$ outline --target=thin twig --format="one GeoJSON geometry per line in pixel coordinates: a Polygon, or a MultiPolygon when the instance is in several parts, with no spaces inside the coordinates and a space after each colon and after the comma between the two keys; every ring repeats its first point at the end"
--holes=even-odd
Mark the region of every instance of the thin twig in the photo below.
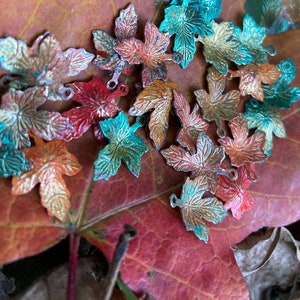
{"type": "Polygon", "coordinates": [[[120,266],[125,255],[130,241],[136,236],[136,230],[133,226],[126,224],[124,226],[124,232],[120,235],[119,240],[114,253],[111,266],[110,267],[104,283],[104,286],[101,292],[100,298],[98,299],[105,300],[110,300],[111,298],[112,293],[115,286],[119,271],[120,266]]]}

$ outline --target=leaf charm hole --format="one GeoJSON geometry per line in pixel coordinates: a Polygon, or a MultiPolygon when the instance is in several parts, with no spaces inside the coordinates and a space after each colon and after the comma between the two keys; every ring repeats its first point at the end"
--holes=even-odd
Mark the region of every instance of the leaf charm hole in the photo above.
{"type": "Polygon", "coordinates": [[[121,96],[124,96],[128,94],[129,90],[128,86],[125,84],[123,83],[118,86],[118,90],[121,92],[121,96]]]}
{"type": "Polygon", "coordinates": [[[224,129],[222,128],[218,128],[217,131],[217,135],[221,138],[222,138],[226,137],[226,133],[224,129]]]}
{"type": "Polygon", "coordinates": [[[170,197],[170,204],[172,208],[175,208],[177,205],[176,201],[177,203],[177,196],[174,194],[173,193],[170,197]]]}
{"type": "Polygon", "coordinates": [[[217,170],[217,174],[226,176],[229,180],[234,181],[238,179],[238,174],[237,170],[233,168],[228,168],[230,169],[219,169],[217,170]]]}
{"type": "Polygon", "coordinates": [[[107,83],[107,87],[109,90],[113,90],[117,87],[118,83],[118,81],[116,81],[113,79],[109,80],[107,83]]]}
{"type": "Polygon", "coordinates": [[[72,88],[68,87],[63,87],[63,88],[59,90],[60,95],[62,96],[63,100],[68,100],[72,99],[72,98],[74,94],[74,90],[72,88]]]}

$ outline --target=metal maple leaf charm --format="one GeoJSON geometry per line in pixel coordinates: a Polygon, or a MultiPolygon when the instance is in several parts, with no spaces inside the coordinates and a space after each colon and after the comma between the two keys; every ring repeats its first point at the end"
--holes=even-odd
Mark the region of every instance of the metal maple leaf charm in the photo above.
{"type": "Polygon", "coordinates": [[[61,116],[61,114],[57,112],[51,112],[43,110],[38,110],[38,107],[45,103],[46,99],[43,88],[32,88],[24,90],[24,92],[12,89],[3,96],[0,111],[0,122],[4,123],[6,126],[0,130],[0,140],[4,137],[11,136],[11,139],[17,149],[26,147],[30,147],[31,143],[29,137],[29,132],[30,132],[46,140],[59,139],[63,139],[65,134],[73,131],[73,127],[69,122],[68,118],[61,116]]]}
{"type": "Polygon", "coordinates": [[[178,143],[183,147],[185,147],[192,153],[196,153],[196,141],[198,136],[201,131],[206,132],[208,128],[209,124],[203,120],[200,114],[200,110],[199,106],[195,103],[192,113],[189,103],[181,93],[175,90],[173,91],[174,97],[173,105],[178,116],[180,120],[182,127],[179,132],[177,138],[178,143]]]}
{"type": "Polygon", "coordinates": [[[69,200],[70,194],[62,175],[74,176],[81,170],[81,166],[74,155],[68,152],[65,142],[56,140],[46,143],[42,139],[34,138],[36,145],[22,150],[27,158],[33,166],[32,170],[23,173],[18,177],[13,177],[12,195],[18,195],[25,194],[32,190],[39,182],[40,184],[39,190],[42,204],[47,210],[49,215],[55,217],[61,221],[65,221],[71,205],[69,200]]]}
{"type": "Polygon", "coordinates": [[[0,66],[4,69],[10,72],[18,77],[7,77],[9,80],[9,86],[16,89],[24,89],[29,87],[40,86],[45,88],[44,91],[48,100],[69,100],[72,96],[72,90],[64,87],[62,83],[66,77],[74,76],[78,75],[81,71],[85,70],[94,57],[94,55],[85,51],[84,49],[78,49],[70,48],[65,51],[62,51],[59,43],[54,36],[47,32],[45,34],[38,37],[30,49],[22,40],[17,40],[11,37],[0,39],[0,66]]]}
{"type": "Polygon", "coordinates": [[[112,176],[116,174],[122,162],[123,161],[129,170],[134,176],[138,177],[140,172],[142,155],[148,151],[148,149],[143,140],[135,134],[136,129],[144,125],[140,122],[140,118],[137,118],[136,122],[130,127],[125,113],[121,111],[116,117],[104,120],[99,123],[101,129],[103,133],[109,140],[109,144],[105,146],[105,148],[99,151],[98,157],[94,163],[95,168],[94,173],[94,180],[98,180],[103,179],[107,180],[112,176]]]}
{"type": "Polygon", "coordinates": [[[276,67],[277,66],[267,63],[257,65],[255,64],[247,64],[249,65],[239,67],[239,70],[235,71],[229,70],[229,78],[240,77],[240,81],[239,88],[242,96],[249,95],[262,102],[264,101],[264,94],[262,86],[262,83],[269,84],[274,83],[279,77],[281,73],[276,67]]]}
{"type": "Polygon", "coordinates": [[[123,39],[127,39],[132,38],[136,35],[137,29],[137,24],[138,18],[135,12],[134,5],[130,4],[126,9],[121,10],[120,15],[115,21],[115,31],[116,39],[115,39],[105,32],[101,30],[97,29],[92,31],[94,44],[96,49],[109,55],[109,57],[102,56],[101,54],[98,54],[93,62],[96,66],[103,70],[109,70],[114,72],[112,77],[107,83],[107,87],[110,89],[114,89],[118,84],[119,77],[123,73],[129,75],[132,73],[132,68],[127,61],[122,60],[119,55],[115,50],[114,47],[118,45],[123,39]]]}
{"type": "Polygon", "coordinates": [[[248,137],[249,133],[246,119],[245,119],[243,114],[239,114],[239,116],[230,121],[229,124],[233,137],[233,139],[226,137],[219,139],[219,143],[225,148],[225,152],[229,155],[231,162],[234,166],[240,166],[245,165],[246,169],[250,178],[255,179],[255,174],[251,174],[249,166],[249,163],[256,163],[261,162],[266,159],[267,156],[264,153],[263,149],[265,142],[265,134],[260,131],[256,131],[252,136],[248,137]]]}
{"type": "MultiPolygon", "coordinates": [[[[12,138],[8,135],[4,136],[3,140],[0,140],[0,177],[16,176],[20,175],[22,171],[29,170],[31,169],[31,166],[28,160],[27,161],[24,154],[22,151],[15,149],[13,142],[9,139],[12,138]]],[[[1,131],[6,127],[4,123],[0,123],[0,131],[1,131]]]]}
{"type": "Polygon", "coordinates": [[[194,92],[197,101],[202,111],[204,119],[208,121],[215,121],[218,127],[217,133],[221,137],[225,135],[224,129],[222,127],[221,122],[224,120],[230,121],[232,119],[237,116],[236,108],[239,102],[240,98],[240,94],[238,90],[229,91],[228,93],[223,94],[225,87],[225,76],[218,72],[213,66],[208,69],[208,73],[207,77],[209,93],[202,89],[200,89],[194,92]]]}
{"type": "MultiPolygon", "coordinates": [[[[252,182],[249,178],[249,169],[247,170],[245,166],[241,166],[236,170],[238,175],[236,180],[229,180],[225,175],[220,175],[218,184],[215,195],[219,198],[225,202],[224,206],[227,210],[231,209],[232,214],[235,218],[240,219],[244,211],[248,210],[254,205],[254,201],[252,197],[246,190],[248,189],[252,182]]],[[[248,168],[250,168],[250,172],[254,174],[255,172],[253,166],[249,164],[248,168]]]]}
{"type": "Polygon", "coordinates": [[[143,64],[142,81],[144,87],[152,84],[157,79],[167,80],[167,69],[166,62],[170,61],[178,64],[181,62],[182,58],[181,54],[177,53],[171,54],[165,54],[170,41],[168,34],[162,33],[159,32],[157,27],[153,23],[147,22],[145,26],[144,34],[145,38],[145,43],[133,38],[123,40],[113,48],[120,55],[122,59],[132,65],[139,64],[143,64]]]}
{"type": "Polygon", "coordinates": [[[168,128],[169,113],[172,107],[173,94],[173,90],[176,89],[176,85],[170,81],[166,81],[156,80],[153,84],[144,88],[137,97],[133,107],[130,108],[129,113],[134,116],[140,116],[149,111],[154,110],[151,114],[150,120],[148,125],[150,132],[150,137],[153,141],[157,149],[161,148],[166,137],[167,128],[168,128]]]}
{"type": "Polygon", "coordinates": [[[92,80],[88,82],[78,82],[68,85],[70,87],[74,90],[74,95],[72,99],[73,100],[81,104],[81,105],[63,113],[63,116],[68,117],[71,124],[74,128],[74,130],[70,132],[66,132],[64,136],[64,140],[69,141],[75,138],[79,138],[93,125],[95,138],[99,141],[102,141],[104,137],[98,125],[98,122],[106,118],[111,118],[115,116],[119,110],[119,109],[116,99],[128,93],[128,86],[125,84],[121,84],[114,90],[108,89],[106,85],[98,78],[94,76],[92,80]]]}
{"type": "Polygon", "coordinates": [[[203,176],[207,182],[208,190],[213,193],[215,192],[217,186],[218,178],[218,172],[222,161],[224,160],[225,156],[224,148],[215,146],[209,138],[204,132],[200,132],[197,139],[196,148],[197,150],[195,154],[192,154],[186,150],[181,147],[173,145],[167,149],[162,150],[161,153],[166,160],[168,165],[172,166],[176,171],[191,172],[191,178],[195,178],[199,176],[203,176]]]}
{"type": "Polygon", "coordinates": [[[222,202],[217,199],[218,198],[212,197],[202,198],[207,189],[206,182],[207,182],[204,177],[200,176],[192,180],[188,177],[182,189],[181,199],[174,194],[170,195],[170,202],[172,207],[180,206],[183,220],[187,230],[192,231],[198,238],[206,243],[208,242],[208,236],[209,232],[207,227],[204,221],[212,222],[214,224],[221,222],[227,214],[226,210],[223,206],[222,202]]]}

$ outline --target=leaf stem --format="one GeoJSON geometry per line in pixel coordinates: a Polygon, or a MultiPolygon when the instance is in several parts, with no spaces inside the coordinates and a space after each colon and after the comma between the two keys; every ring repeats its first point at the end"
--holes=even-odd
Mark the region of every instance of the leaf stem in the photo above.
{"type": "Polygon", "coordinates": [[[110,300],[111,298],[112,293],[115,286],[119,271],[120,266],[125,255],[126,254],[129,243],[136,235],[136,230],[133,226],[126,224],[124,226],[124,232],[120,235],[119,240],[114,253],[111,265],[105,280],[103,288],[100,295],[99,299],[104,300],[110,300]]]}
{"type": "Polygon", "coordinates": [[[68,279],[67,296],[67,300],[75,300],[76,288],[76,271],[77,267],[78,253],[80,242],[80,236],[75,234],[76,233],[72,232],[70,233],[69,252],[69,265],[68,269],[69,269],[68,279]]]}

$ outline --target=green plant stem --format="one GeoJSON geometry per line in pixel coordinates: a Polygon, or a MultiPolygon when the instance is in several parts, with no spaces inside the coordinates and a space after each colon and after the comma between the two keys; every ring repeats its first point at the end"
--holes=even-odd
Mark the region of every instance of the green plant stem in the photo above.
{"type": "Polygon", "coordinates": [[[71,232],[70,234],[69,253],[68,282],[67,293],[67,300],[75,300],[76,290],[76,271],[77,267],[78,253],[80,242],[80,236],[75,234],[76,233],[71,232]]]}

